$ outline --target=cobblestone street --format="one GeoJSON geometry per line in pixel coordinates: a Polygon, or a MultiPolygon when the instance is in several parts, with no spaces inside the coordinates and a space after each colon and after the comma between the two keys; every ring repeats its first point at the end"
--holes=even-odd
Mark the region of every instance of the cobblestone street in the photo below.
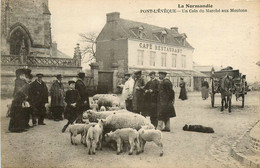
{"type": "Polygon", "coordinates": [[[69,132],[61,133],[61,129],[67,121],[65,120],[58,122],[45,119],[46,126],[37,126],[23,133],[8,133],[8,129],[9,118],[5,117],[6,109],[6,105],[12,100],[8,99],[2,100],[1,126],[2,132],[2,167],[63,167],[121,167],[133,168],[136,167],[161,167],[192,168],[196,167],[203,168],[228,168],[243,167],[240,163],[236,161],[231,157],[230,152],[232,144],[251,126],[255,124],[260,118],[259,114],[260,112],[259,108],[260,96],[259,92],[249,92],[246,96],[244,109],[241,108],[241,101],[236,101],[234,95],[232,98],[232,113],[229,114],[227,109],[222,113],[220,110],[220,95],[216,94],[215,104],[215,108],[211,107],[210,99],[202,100],[200,92],[188,93],[188,101],[182,101],[176,98],[175,105],[177,117],[173,119],[173,132],[169,132],[163,133],[164,157],[159,157],[159,150],[155,144],[151,143],[146,143],[145,152],[139,155],[135,155],[129,156],[126,152],[120,155],[116,155],[116,151],[112,151],[110,148],[104,147],[103,151],[97,151],[96,155],[89,156],[85,147],[81,144],[73,147],[70,143],[70,137],[69,132]],[[182,128],[186,124],[194,124],[212,127],[216,133],[212,134],[182,131],[182,128]]]}

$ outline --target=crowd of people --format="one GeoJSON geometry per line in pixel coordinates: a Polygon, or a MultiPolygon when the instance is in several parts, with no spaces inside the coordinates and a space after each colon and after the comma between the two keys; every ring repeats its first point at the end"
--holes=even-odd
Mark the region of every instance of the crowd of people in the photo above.
{"type": "MultiPolygon", "coordinates": [[[[133,112],[141,114],[144,116],[149,116],[152,124],[158,129],[164,131],[170,131],[170,117],[176,117],[175,108],[174,109],[175,94],[172,83],[167,77],[167,72],[159,71],[159,80],[155,78],[156,74],[154,71],[149,73],[150,80],[146,84],[142,76],[142,71],[137,71],[132,74],[125,74],[125,79],[126,81],[123,87],[122,95],[125,101],[126,109],[133,112]]],[[[181,84],[180,82],[181,92],[179,98],[186,101],[187,97],[185,83],[182,78],[181,84]]]]}
{"type": "MultiPolygon", "coordinates": [[[[49,103],[48,97],[51,97],[49,112],[50,110],[51,118],[55,121],[63,120],[63,115],[68,121],[61,131],[64,132],[68,126],[74,122],[82,122],[82,113],[90,108],[89,97],[86,86],[84,83],[85,73],[81,72],[77,75],[78,79],[68,81],[69,89],[65,92],[61,74],[56,75],[56,77],[49,90],[43,79],[44,75],[40,73],[36,75],[37,79],[33,80],[33,76],[30,69],[23,68],[16,70],[15,88],[14,86],[13,98],[10,111],[10,116],[9,131],[14,132],[21,132],[26,131],[30,128],[39,125],[45,125],[44,120],[46,113],[46,104],[49,103]],[[32,125],[28,124],[32,118],[32,125]]],[[[127,110],[145,116],[149,116],[152,124],[161,131],[170,131],[170,117],[176,117],[174,106],[175,94],[171,81],[167,78],[167,72],[159,71],[159,79],[156,79],[156,72],[149,72],[150,80],[146,84],[142,76],[142,71],[137,71],[132,74],[129,73],[125,74],[125,82],[123,86],[122,96],[125,101],[125,106],[127,110]]],[[[181,89],[179,98],[183,100],[187,100],[187,95],[185,86],[185,82],[181,78],[180,87],[181,89]]]]}
{"type": "Polygon", "coordinates": [[[51,115],[55,121],[63,120],[62,114],[64,114],[64,117],[68,119],[68,122],[61,131],[64,132],[69,124],[71,124],[75,121],[82,121],[82,113],[90,108],[89,101],[89,97],[86,86],[83,81],[85,77],[85,73],[82,72],[78,73],[78,77],[77,81],[71,80],[68,82],[70,89],[65,92],[64,87],[62,81],[62,75],[60,74],[56,75],[57,80],[54,81],[49,91],[46,83],[42,80],[44,76],[42,73],[36,74],[36,78],[33,82],[33,76],[30,69],[21,68],[16,70],[16,74],[15,85],[13,94],[13,98],[10,110],[10,117],[9,128],[8,128],[10,132],[22,132],[26,131],[30,128],[39,125],[45,125],[44,120],[46,113],[46,104],[50,101],[48,100],[49,94],[51,98],[50,107],[51,115]],[[29,124],[31,118],[32,120],[32,125],[29,124]],[[66,108],[64,102],[66,102],[66,108]]]}

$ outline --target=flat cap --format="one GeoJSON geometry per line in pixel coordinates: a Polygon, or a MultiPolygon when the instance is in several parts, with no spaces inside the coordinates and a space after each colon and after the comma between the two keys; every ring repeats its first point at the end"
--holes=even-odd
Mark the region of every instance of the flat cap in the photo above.
{"type": "Polygon", "coordinates": [[[41,77],[45,76],[41,73],[36,74],[37,77],[41,77]]]}
{"type": "Polygon", "coordinates": [[[124,76],[131,76],[131,74],[129,73],[125,73],[124,76]]]}
{"type": "Polygon", "coordinates": [[[140,70],[134,72],[135,75],[140,74],[143,72],[140,70]]]}
{"type": "Polygon", "coordinates": [[[85,77],[85,73],[83,72],[79,72],[78,75],[79,78],[85,77]]]}
{"type": "Polygon", "coordinates": [[[62,75],[61,74],[57,74],[56,77],[57,79],[62,78],[62,75]]]}
{"type": "Polygon", "coordinates": [[[157,74],[153,71],[149,73],[149,76],[157,74]]]}
{"type": "Polygon", "coordinates": [[[69,80],[68,83],[69,85],[73,83],[77,83],[75,81],[71,80],[69,80]]]}
{"type": "Polygon", "coordinates": [[[163,71],[159,71],[159,74],[165,74],[166,76],[167,72],[163,71]]]}

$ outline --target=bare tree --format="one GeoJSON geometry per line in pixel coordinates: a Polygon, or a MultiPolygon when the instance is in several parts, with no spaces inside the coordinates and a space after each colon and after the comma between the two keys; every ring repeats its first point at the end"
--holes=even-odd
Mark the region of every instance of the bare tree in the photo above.
{"type": "Polygon", "coordinates": [[[86,63],[91,62],[96,60],[96,43],[97,33],[93,32],[89,33],[83,33],[79,34],[83,43],[82,47],[84,48],[81,50],[82,54],[82,61],[86,63]],[[86,57],[86,56],[88,57],[87,60],[83,61],[86,57]]]}

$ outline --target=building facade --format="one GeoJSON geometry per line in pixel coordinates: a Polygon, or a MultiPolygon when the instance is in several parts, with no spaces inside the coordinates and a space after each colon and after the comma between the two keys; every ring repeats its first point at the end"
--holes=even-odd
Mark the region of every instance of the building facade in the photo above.
{"type": "Polygon", "coordinates": [[[57,74],[62,74],[64,77],[64,82],[76,76],[77,73],[82,70],[81,63],[81,55],[79,45],[75,49],[75,53],[73,58],[68,58],[68,56],[57,49],[57,43],[52,43],[51,24],[51,14],[48,7],[48,0],[1,0],[1,94],[8,96],[12,95],[15,77],[15,70],[19,68],[29,68],[32,70],[32,74],[43,73],[45,81],[49,87],[57,74]]]}
{"type": "Polygon", "coordinates": [[[118,70],[119,76],[127,72],[133,72],[137,70],[142,70],[143,72],[144,78],[148,80],[148,74],[152,71],[158,72],[159,71],[164,71],[168,72],[168,77],[173,83],[174,86],[178,91],[180,78],[183,77],[187,85],[188,90],[193,90],[193,76],[203,76],[203,74],[193,70],[193,56],[192,56],[194,49],[187,41],[187,35],[184,33],[179,33],[177,26],[169,29],[134,21],[132,21],[120,18],[120,13],[115,12],[113,13],[108,13],[106,24],[98,36],[96,42],[96,55],[100,70],[108,71],[117,66],[118,70]]]}

